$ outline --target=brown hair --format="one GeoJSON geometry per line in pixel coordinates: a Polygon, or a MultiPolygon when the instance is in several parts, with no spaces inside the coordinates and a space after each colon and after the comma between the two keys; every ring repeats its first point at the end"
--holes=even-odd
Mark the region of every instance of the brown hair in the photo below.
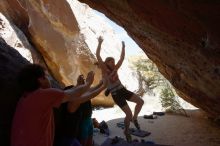
{"type": "Polygon", "coordinates": [[[112,57],[107,57],[104,62],[105,62],[105,64],[110,61],[115,59],[112,57]]]}
{"type": "Polygon", "coordinates": [[[114,58],[112,57],[107,57],[104,62],[105,64],[109,70],[113,70],[107,63],[112,60],[114,60],[114,58]]]}
{"type": "Polygon", "coordinates": [[[39,87],[40,89],[40,82],[39,84],[38,79],[45,76],[45,71],[44,73],[45,69],[40,65],[36,64],[29,64],[25,66],[20,70],[20,71],[17,78],[18,79],[18,83],[23,92],[31,92],[38,89],[39,87]]]}

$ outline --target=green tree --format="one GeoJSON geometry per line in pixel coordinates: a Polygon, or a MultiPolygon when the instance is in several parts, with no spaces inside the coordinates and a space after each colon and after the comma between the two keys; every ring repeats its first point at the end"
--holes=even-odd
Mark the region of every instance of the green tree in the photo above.
{"type": "Polygon", "coordinates": [[[156,65],[149,59],[144,58],[139,58],[139,59],[131,61],[133,65],[133,67],[132,68],[136,70],[138,76],[139,84],[139,89],[137,92],[137,94],[141,96],[146,93],[151,94],[154,92],[154,89],[158,89],[155,91],[159,91],[160,93],[160,101],[162,105],[162,106],[166,111],[184,114],[185,115],[186,113],[179,103],[178,99],[177,98],[176,99],[177,95],[171,84],[165,79],[159,71],[156,65]]]}

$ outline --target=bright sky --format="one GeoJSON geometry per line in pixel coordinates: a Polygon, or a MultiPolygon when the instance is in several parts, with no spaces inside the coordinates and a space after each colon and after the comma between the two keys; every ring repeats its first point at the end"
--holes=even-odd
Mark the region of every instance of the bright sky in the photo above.
{"type": "Polygon", "coordinates": [[[140,48],[134,41],[133,39],[128,36],[127,32],[120,26],[115,23],[109,19],[103,14],[95,10],[94,10],[96,14],[100,16],[111,26],[112,26],[112,27],[115,32],[115,33],[118,37],[119,38],[123,41],[125,42],[126,48],[126,55],[131,56],[131,55],[135,55],[142,54],[143,52],[140,48]]]}

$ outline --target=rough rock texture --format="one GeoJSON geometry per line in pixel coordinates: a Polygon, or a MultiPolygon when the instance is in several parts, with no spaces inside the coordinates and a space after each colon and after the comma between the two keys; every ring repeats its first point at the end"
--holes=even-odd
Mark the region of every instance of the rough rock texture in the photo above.
{"type": "Polygon", "coordinates": [[[0,3],[0,12],[2,13],[8,18],[14,21],[13,22],[13,23],[24,31],[26,32],[27,31],[28,19],[27,13],[25,11],[21,6],[17,0],[1,0],[0,3]]]}
{"type": "MultiPolygon", "coordinates": [[[[15,1],[5,1],[4,3],[0,2],[2,8],[9,7],[13,8],[16,3],[17,8],[13,10],[4,9],[3,14],[13,20],[16,25],[17,19],[13,17],[16,12],[20,14],[24,12],[23,18],[27,15],[28,25],[24,25],[24,30],[32,42],[38,50],[42,55],[45,61],[56,79],[62,84],[66,85],[75,84],[77,76],[81,73],[86,73],[94,67],[93,62],[94,62],[94,58],[88,48],[79,32],[80,31],[74,15],[68,2],[67,1],[51,0],[47,1],[41,0],[24,0],[19,0],[19,3],[15,1]]],[[[26,19],[21,19],[17,24],[26,24],[26,19]]]]}
{"type": "Polygon", "coordinates": [[[187,101],[199,107],[209,113],[209,116],[215,117],[220,115],[220,49],[220,28],[220,2],[215,0],[214,1],[204,0],[182,0],[178,1],[172,0],[167,1],[161,0],[98,0],[94,1],[86,0],[79,0],[88,4],[93,8],[102,12],[108,17],[126,29],[129,34],[139,45],[152,61],[156,63],[160,71],[173,85],[180,96],[187,101]]]}
{"type": "Polygon", "coordinates": [[[15,49],[25,58],[30,62],[33,63],[37,63],[41,64],[45,66],[43,59],[40,55],[32,46],[29,42],[24,34],[20,29],[4,16],[5,15],[0,14],[0,35],[6,42],[9,45],[15,49]]]}
{"type": "Polygon", "coordinates": [[[6,43],[1,37],[0,39],[0,89],[0,95],[1,93],[0,100],[0,118],[1,116],[0,125],[0,144],[6,146],[10,145],[9,144],[10,135],[11,123],[12,119],[16,105],[18,99],[20,95],[18,85],[17,87],[16,80],[16,76],[18,71],[23,65],[28,64],[28,61],[19,54],[20,53],[8,45],[6,43]]]}
{"type": "Polygon", "coordinates": [[[29,19],[29,25],[28,29],[31,35],[32,40],[38,49],[41,53],[50,69],[52,70],[53,74],[57,80],[66,85],[72,84],[76,83],[77,76],[81,73],[86,73],[93,68],[94,57],[91,54],[82,37],[79,32],[80,31],[74,15],[72,11],[70,6],[67,1],[52,0],[46,1],[30,0],[25,2],[27,3],[22,3],[22,5],[27,11],[29,19]]]}

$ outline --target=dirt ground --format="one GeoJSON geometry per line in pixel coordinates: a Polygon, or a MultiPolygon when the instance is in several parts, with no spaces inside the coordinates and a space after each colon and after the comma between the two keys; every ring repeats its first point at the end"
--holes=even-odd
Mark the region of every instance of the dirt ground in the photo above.
{"type": "MultiPolygon", "coordinates": [[[[144,138],[147,141],[152,141],[157,144],[164,144],[176,146],[220,146],[220,126],[214,123],[207,119],[201,111],[197,110],[188,110],[187,113],[189,117],[171,114],[166,114],[163,116],[158,116],[157,119],[144,119],[143,116],[138,117],[139,122],[142,130],[146,130],[152,133],[151,135],[144,138]]],[[[103,110],[99,116],[102,116],[102,120],[106,121],[109,127],[110,131],[110,137],[119,136],[124,138],[123,130],[117,127],[115,123],[123,121],[123,118],[111,118],[113,117],[117,117],[114,112],[110,112],[113,110],[103,110]],[[108,118],[104,118],[107,115],[108,118]]],[[[94,132],[94,141],[98,146],[108,137],[98,132],[94,132]]],[[[133,136],[131,137],[134,138],[140,139],[140,138],[133,136]]],[[[132,123],[130,127],[135,127],[132,123]]],[[[95,115],[97,118],[97,113],[95,115]]]]}

